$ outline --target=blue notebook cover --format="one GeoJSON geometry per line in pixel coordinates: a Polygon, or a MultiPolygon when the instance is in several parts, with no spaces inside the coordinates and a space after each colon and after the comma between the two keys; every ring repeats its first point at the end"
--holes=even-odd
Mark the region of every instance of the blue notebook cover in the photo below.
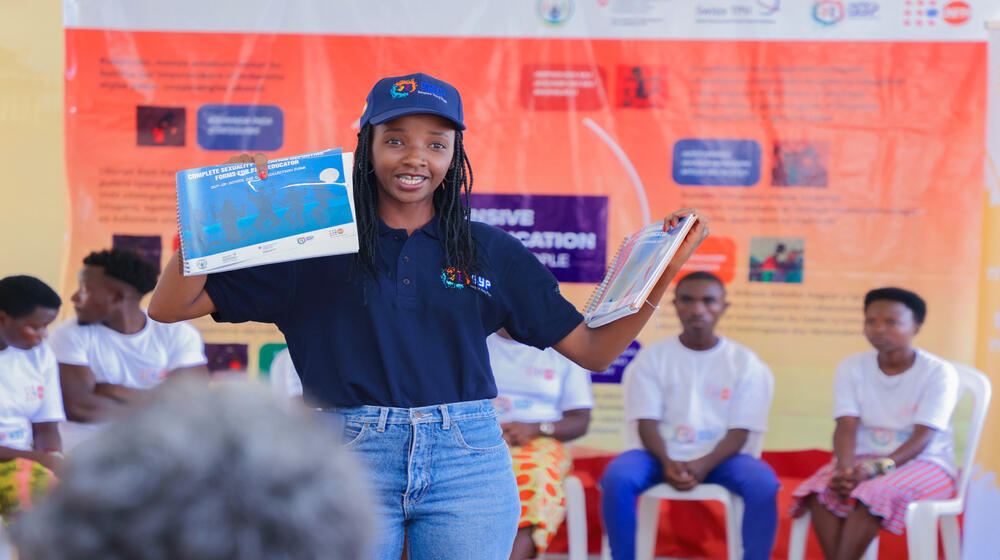
{"type": "Polygon", "coordinates": [[[207,274],[277,262],[358,252],[358,241],[352,182],[353,155],[338,148],[268,161],[267,180],[260,180],[253,163],[211,166],[177,172],[178,218],[184,271],[185,275],[207,274]]]}

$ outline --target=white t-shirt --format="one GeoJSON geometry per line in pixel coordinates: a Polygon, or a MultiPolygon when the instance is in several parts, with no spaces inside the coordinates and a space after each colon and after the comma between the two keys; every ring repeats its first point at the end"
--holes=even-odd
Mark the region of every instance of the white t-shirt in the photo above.
{"type": "Polygon", "coordinates": [[[303,394],[303,389],[301,381],[292,361],[288,349],[286,348],[275,354],[269,370],[270,382],[272,389],[281,396],[290,397],[295,397],[303,394]]]}
{"type": "Polygon", "coordinates": [[[44,342],[29,351],[8,347],[0,352],[0,446],[21,450],[31,450],[33,445],[32,423],[57,422],[65,420],[56,359],[48,344],[44,342]]]}
{"type": "Polygon", "coordinates": [[[561,420],[563,411],[594,408],[594,398],[591,390],[589,373],[551,348],[542,350],[493,334],[487,338],[490,361],[498,391],[494,404],[500,414],[498,419],[501,423],[512,422],[553,422],[561,420]]]}
{"type": "Polygon", "coordinates": [[[166,324],[152,320],[147,315],[145,327],[136,334],[122,334],[102,324],[79,325],[73,317],[53,329],[50,341],[59,363],[89,367],[97,383],[110,383],[138,389],[152,388],[164,379],[167,373],[175,369],[207,364],[202,336],[194,327],[184,322],[166,324]]]}
{"type": "Polygon", "coordinates": [[[952,429],[950,419],[957,404],[959,383],[957,371],[951,364],[939,357],[917,348],[915,363],[905,372],[891,376],[884,374],[878,366],[876,350],[851,356],[840,363],[836,371],[834,386],[834,418],[849,416],[861,418],[854,449],[856,454],[888,455],[910,437],[916,424],[934,428],[936,432],[927,446],[917,458],[934,462],[951,473],[955,474],[952,429]]]}
{"type": "Polygon", "coordinates": [[[676,336],[643,347],[627,367],[624,374],[625,414],[628,425],[626,436],[627,449],[643,448],[638,432],[638,419],[659,420],[659,431],[666,445],[667,456],[676,461],[689,461],[705,456],[714,449],[730,429],[746,429],[750,432],[741,453],[758,456],[761,451],[774,385],[772,372],[753,351],[730,339],[720,336],[717,344],[709,350],[699,351],[686,348],[676,336]]]}

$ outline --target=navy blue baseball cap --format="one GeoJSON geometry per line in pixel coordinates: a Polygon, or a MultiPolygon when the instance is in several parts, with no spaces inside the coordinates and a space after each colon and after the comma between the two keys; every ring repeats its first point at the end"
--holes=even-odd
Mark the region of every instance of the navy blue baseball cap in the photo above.
{"type": "Polygon", "coordinates": [[[416,73],[403,76],[383,78],[376,83],[367,96],[366,103],[360,122],[361,127],[368,123],[375,125],[406,115],[415,114],[434,114],[452,121],[459,130],[464,130],[462,102],[458,90],[449,84],[424,73],[416,73]]]}

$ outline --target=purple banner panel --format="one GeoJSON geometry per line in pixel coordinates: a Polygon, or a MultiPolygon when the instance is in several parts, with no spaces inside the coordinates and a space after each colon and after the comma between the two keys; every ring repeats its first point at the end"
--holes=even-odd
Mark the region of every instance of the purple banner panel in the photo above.
{"type": "Polygon", "coordinates": [[[606,268],[607,216],[607,197],[598,196],[515,195],[503,194],[471,194],[472,220],[490,224],[506,231],[520,240],[554,275],[559,282],[597,283],[601,281],[606,268]]]}

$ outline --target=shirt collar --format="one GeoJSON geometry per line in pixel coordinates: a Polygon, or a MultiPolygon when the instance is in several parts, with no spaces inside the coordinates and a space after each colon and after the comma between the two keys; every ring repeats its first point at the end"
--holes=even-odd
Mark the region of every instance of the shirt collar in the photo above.
{"type": "MultiPolygon", "coordinates": [[[[421,231],[429,237],[433,239],[439,239],[438,227],[439,221],[438,216],[435,212],[435,214],[428,223],[414,231],[421,231]]],[[[379,237],[384,236],[404,230],[391,228],[378,216],[378,225],[379,237]]]]}

